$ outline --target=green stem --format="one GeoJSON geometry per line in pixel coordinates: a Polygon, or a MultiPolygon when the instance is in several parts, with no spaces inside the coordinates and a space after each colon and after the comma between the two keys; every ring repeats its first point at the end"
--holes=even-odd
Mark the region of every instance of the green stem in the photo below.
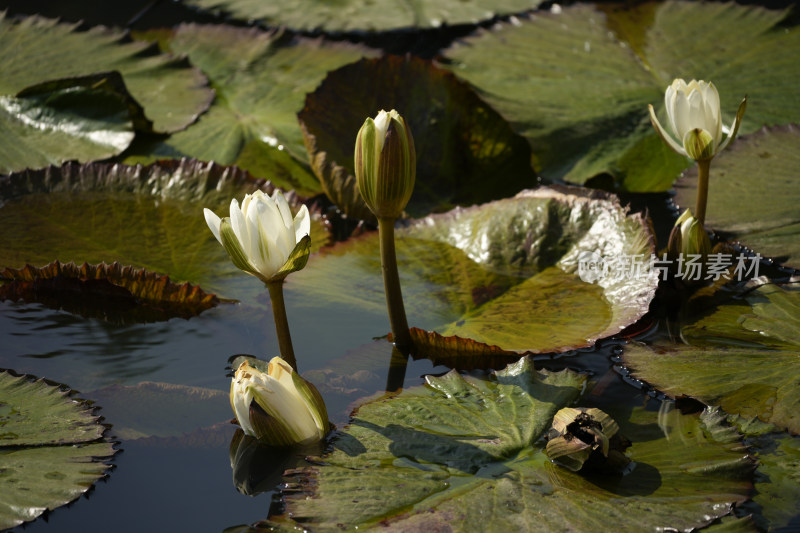
{"type": "Polygon", "coordinates": [[[396,258],[394,236],[394,218],[379,218],[380,251],[387,307],[394,343],[401,349],[409,349],[412,344],[405,312],[400,284],[396,258]]]}
{"type": "Polygon", "coordinates": [[[390,360],[387,378],[386,389],[387,392],[392,392],[400,390],[404,383],[409,358],[409,354],[402,352],[396,345],[392,347],[392,354],[390,360]]]}
{"type": "Polygon", "coordinates": [[[711,159],[706,159],[697,161],[698,167],[698,186],[696,200],[695,218],[702,224],[704,225],[705,219],[709,179],[709,174],[711,159]]]}
{"type": "Polygon", "coordinates": [[[292,343],[285,307],[283,292],[283,280],[279,280],[266,283],[270,296],[273,314],[279,345],[280,354],[283,359],[290,364],[293,369],[297,371],[297,365],[292,343]]]}

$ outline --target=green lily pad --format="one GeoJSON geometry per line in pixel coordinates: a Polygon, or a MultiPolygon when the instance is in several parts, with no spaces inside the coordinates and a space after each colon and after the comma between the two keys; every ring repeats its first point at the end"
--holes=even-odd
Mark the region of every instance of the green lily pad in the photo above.
{"type": "Polygon", "coordinates": [[[151,124],[144,115],[141,107],[129,94],[119,73],[111,72],[88,76],[47,82],[30,87],[12,97],[0,95],[0,172],[5,173],[12,171],[45,166],[75,159],[86,161],[106,158],[119,154],[128,147],[134,137],[134,129],[151,130],[151,124]]]}
{"type": "Polygon", "coordinates": [[[228,165],[234,164],[258,177],[270,179],[277,186],[297,190],[299,194],[312,195],[321,192],[319,182],[300,161],[305,162],[307,157],[296,115],[303,106],[305,94],[314,90],[328,71],[377,52],[362,46],[289,35],[281,30],[266,32],[256,28],[242,28],[226,25],[183,24],[166,40],[169,51],[185,55],[209,76],[217,92],[217,100],[196,125],[161,142],[135,145],[127,162],[149,162],[160,157],[193,157],[228,165]]]}
{"type": "MultiPolygon", "coordinates": [[[[584,190],[543,188],[535,191],[525,191],[514,198],[425,218],[396,233],[398,263],[409,324],[440,333],[415,332],[415,352],[457,368],[496,366],[496,361],[486,353],[504,354],[503,364],[520,353],[557,352],[593,344],[598,339],[616,334],[646,313],[657,284],[657,274],[646,266],[652,250],[648,229],[640,215],[629,216],[613,197],[584,190]],[[610,258],[607,276],[594,283],[581,280],[579,267],[585,256],[610,258]],[[624,264],[610,262],[611,258],[637,257],[646,264],[640,275],[628,275],[624,264]],[[448,351],[448,343],[461,346],[476,342],[498,346],[448,351]],[[441,336],[459,336],[473,341],[446,340],[442,343],[441,336]]],[[[377,233],[371,233],[325,250],[294,277],[287,289],[300,307],[325,307],[337,314],[386,316],[377,233]]]]}
{"type": "Polygon", "coordinates": [[[51,510],[73,501],[90,488],[94,482],[102,478],[108,468],[107,462],[115,453],[112,443],[102,440],[106,427],[99,423],[93,407],[85,401],[74,399],[72,392],[57,385],[27,376],[16,376],[4,370],[0,375],[0,456],[2,460],[0,471],[0,529],[6,529],[34,519],[46,510],[51,510]]]}
{"type": "Polygon", "coordinates": [[[449,208],[455,204],[466,205],[509,196],[537,183],[530,163],[530,150],[524,139],[514,133],[505,121],[466,84],[458,80],[450,73],[428,62],[412,57],[385,56],[378,59],[365,59],[331,72],[318,88],[307,97],[305,108],[298,114],[309,151],[312,168],[322,184],[328,197],[350,216],[365,219],[374,219],[358,193],[354,175],[354,149],[357,133],[367,117],[375,117],[381,109],[395,109],[403,116],[411,130],[415,143],[417,158],[417,175],[414,191],[407,209],[411,214],[420,215],[449,208]]]}
{"type": "Polygon", "coordinates": [[[140,42],[132,42],[126,32],[100,27],[84,30],[77,24],[65,24],[58,21],[34,16],[11,21],[3,11],[0,15],[0,49],[14,51],[5,55],[3,61],[3,75],[0,81],[0,95],[14,94],[30,86],[49,80],[82,76],[114,70],[120,73],[134,98],[142,105],[157,131],[170,132],[185,128],[207,109],[214,95],[204,75],[185,61],[171,56],[157,53],[156,47],[140,42]]]}
{"type": "Polygon", "coordinates": [[[288,516],[304,527],[323,532],[344,528],[431,531],[447,527],[464,532],[480,524],[483,531],[522,531],[534,528],[546,531],[601,531],[611,522],[617,531],[639,531],[660,527],[686,530],[703,525],[729,512],[731,504],[745,500],[751,486],[748,479],[753,466],[735,435],[716,431],[721,417],[682,415],[674,411],[657,421],[659,414],[636,408],[627,420],[617,419],[622,431],[633,443],[628,452],[637,465],[625,476],[578,474],[554,465],[545,457],[543,437],[558,409],[577,400],[587,378],[568,370],[560,372],[535,371],[527,358],[487,377],[463,376],[453,371],[441,377],[427,377],[428,386],[416,387],[361,405],[350,424],[333,442],[336,451],[322,458],[317,466],[291,474],[283,496],[288,516]]]}
{"type": "Polygon", "coordinates": [[[38,302],[56,309],[64,309],[83,316],[94,317],[117,323],[163,321],[175,317],[190,318],[218,304],[219,300],[216,296],[188,283],[179,285],[171,282],[168,277],[122,265],[118,263],[93,265],[86,263],[79,267],[74,263],[63,264],[56,261],[41,268],[28,265],[22,269],[6,269],[0,272],[0,300],[38,302]]]}
{"type": "Polygon", "coordinates": [[[800,287],[789,285],[785,287],[769,284],[745,294],[744,299],[721,305],[709,315],[682,328],[682,335],[691,345],[673,345],[657,343],[651,347],[638,344],[627,345],[622,358],[636,378],[643,380],[670,396],[690,396],[708,405],[718,405],[727,412],[772,423],[795,434],[800,433],[800,287]]]}
{"type": "Polygon", "coordinates": [[[800,499],[800,437],[773,434],[756,440],[755,456],[759,464],[755,479],[756,493],[751,504],[747,504],[745,508],[760,507],[755,519],[763,531],[772,531],[791,526],[793,521],[795,527],[800,515],[796,504],[800,499]]]}
{"type": "Polygon", "coordinates": [[[647,105],[652,103],[664,119],[664,89],[676,78],[711,80],[719,88],[723,121],[729,126],[743,96],[749,95],[749,106],[739,133],[749,133],[763,126],[800,121],[800,103],[795,95],[800,80],[800,64],[786,51],[800,48],[800,31],[782,24],[787,12],[733,3],[668,2],[646,3],[627,9],[578,4],[553,12],[536,13],[529,19],[478,32],[445,52],[454,72],[474,85],[485,99],[512,123],[513,127],[530,141],[543,177],[582,183],[599,174],[612,174],[619,189],[635,192],[668,191],[676,177],[692,162],[671,152],[655,133],[649,121],[647,105]]]}
{"type": "MultiPolygon", "coordinates": [[[[800,211],[797,207],[800,202],[800,179],[796,170],[800,164],[800,130],[796,124],[778,127],[765,128],[756,133],[739,138],[725,151],[713,159],[711,166],[706,222],[706,226],[720,233],[730,240],[737,241],[750,248],[787,266],[800,270],[800,211]]],[[[676,201],[680,206],[695,209],[697,174],[694,168],[678,181],[676,201]]]]}
{"type": "Polygon", "coordinates": [[[228,13],[242,20],[257,21],[270,26],[286,26],[296,30],[338,32],[384,31],[405,28],[437,28],[442,25],[475,24],[499,16],[518,13],[534,8],[540,3],[534,0],[423,0],[412,3],[395,0],[387,0],[368,2],[345,0],[332,4],[310,0],[302,0],[285,6],[256,0],[187,0],[188,5],[218,13],[228,13]]]}
{"type": "MultiPolygon", "coordinates": [[[[270,194],[274,187],[262,180],[256,180],[235,167],[222,167],[216,164],[185,160],[159,163],[144,167],[106,164],[78,165],[73,164],[14,174],[0,181],[0,219],[4,229],[0,234],[0,265],[17,269],[27,264],[42,265],[53,261],[53,250],[58,250],[58,260],[97,263],[113,261],[154,272],[168,272],[173,280],[194,282],[230,297],[249,294],[246,287],[255,282],[236,268],[207,227],[202,211],[205,206],[220,214],[227,214],[232,197],[240,199],[260,188],[270,194]]],[[[321,221],[317,219],[311,224],[312,251],[327,243],[328,233],[321,221]]],[[[296,196],[289,194],[289,201],[296,209],[299,205],[296,196]]]]}

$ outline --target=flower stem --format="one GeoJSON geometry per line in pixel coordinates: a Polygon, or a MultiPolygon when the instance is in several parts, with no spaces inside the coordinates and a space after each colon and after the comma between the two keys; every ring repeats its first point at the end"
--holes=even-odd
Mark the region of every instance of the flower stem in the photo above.
{"type": "Polygon", "coordinates": [[[386,391],[391,392],[397,391],[401,389],[404,383],[409,357],[409,355],[400,350],[396,345],[392,347],[392,352],[387,376],[386,391]]]}
{"type": "Polygon", "coordinates": [[[266,282],[270,297],[273,314],[279,345],[280,356],[293,368],[295,372],[298,370],[290,333],[283,295],[283,280],[266,282]]]}
{"type": "Polygon", "coordinates": [[[381,261],[387,307],[391,328],[395,345],[402,349],[409,349],[412,344],[405,312],[396,259],[394,235],[395,218],[379,218],[379,229],[381,261]]]}
{"type": "Polygon", "coordinates": [[[709,179],[709,174],[711,159],[697,160],[698,168],[698,184],[696,200],[695,218],[702,224],[704,225],[705,219],[709,179]]]}

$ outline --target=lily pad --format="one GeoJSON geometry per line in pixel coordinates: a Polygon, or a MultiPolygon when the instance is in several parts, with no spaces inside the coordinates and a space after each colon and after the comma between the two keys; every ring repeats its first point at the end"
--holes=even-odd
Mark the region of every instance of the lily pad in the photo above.
{"type": "Polygon", "coordinates": [[[7,268],[0,272],[0,300],[38,302],[56,309],[64,309],[83,316],[95,317],[115,323],[163,321],[173,317],[189,318],[218,304],[220,299],[187,282],[180,285],[170,282],[169,277],[122,265],[118,263],[93,265],[86,263],[79,267],[74,263],[63,264],[56,261],[39,269],[28,264],[22,269],[7,268]]]}
{"type": "Polygon", "coordinates": [[[318,531],[333,531],[342,528],[430,531],[445,527],[470,531],[478,522],[484,531],[517,531],[535,528],[548,531],[600,531],[612,522],[618,531],[641,531],[658,527],[684,530],[699,527],[729,512],[731,504],[745,500],[751,486],[748,479],[754,463],[744,454],[741,444],[727,433],[715,438],[719,418],[671,413],[657,425],[658,414],[636,408],[627,420],[616,419],[633,444],[628,453],[637,465],[627,476],[597,476],[577,474],[552,464],[545,456],[543,438],[557,410],[577,400],[587,378],[571,371],[535,371],[527,358],[487,377],[458,375],[454,370],[441,377],[427,377],[428,386],[408,388],[396,396],[377,399],[358,408],[350,426],[333,442],[336,451],[320,459],[318,466],[291,474],[283,496],[288,515],[302,526],[318,531]]]}
{"type": "Polygon", "coordinates": [[[437,28],[443,25],[474,24],[500,16],[522,12],[536,7],[540,2],[532,0],[422,0],[411,3],[395,0],[365,2],[354,0],[345,0],[332,4],[310,0],[301,0],[288,5],[281,5],[255,0],[187,0],[188,4],[201,9],[231,14],[241,20],[258,21],[269,26],[286,26],[296,30],[336,32],[371,32],[393,30],[404,28],[437,28]]]}
{"type": "MultiPolygon", "coordinates": [[[[0,235],[0,265],[17,269],[27,264],[42,265],[53,261],[53,250],[58,250],[58,260],[97,263],[113,261],[154,272],[168,272],[172,279],[197,283],[228,295],[237,295],[237,283],[254,283],[234,267],[224,250],[209,231],[202,214],[202,208],[207,207],[218,213],[227,213],[232,198],[239,198],[258,189],[271,193],[273,188],[269,183],[251,178],[247,173],[233,167],[185,160],[159,163],[144,167],[106,164],[79,165],[73,164],[14,174],[0,181],[0,221],[5,229],[0,235]]],[[[314,220],[311,231],[313,251],[328,242],[327,231],[319,220],[314,220]]],[[[299,206],[296,196],[290,193],[289,198],[295,209],[299,206]]]]}
{"type": "Polygon", "coordinates": [[[106,462],[116,453],[112,444],[103,439],[106,427],[99,423],[93,407],[85,401],[74,399],[72,392],[61,387],[30,376],[17,376],[5,371],[0,373],[0,454],[3,462],[0,471],[0,528],[6,529],[34,519],[46,510],[51,510],[73,501],[90,488],[94,482],[102,478],[108,468],[106,462]]]}
{"type": "Polygon", "coordinates": [[[645,3],[626,9],[577,4],[552,12],[537,12],[528,19],[481,31],[445,52],[453,71],[476,87],[484,98],[530,141],[543,177],[582,183],[599,174],[612,174],[619,189],[635,192],[667,191],[682,170],[692,162],[671,152],[655,133],[648,119],[647,105],[652,103],[663,117],[664,89],[676,78],[712,80],[719,89],[724,123],[729,125],[743,96],[749,95],[749,106],[739,133],[749,133],[761,127],[800,121],[800,103],[795,95],[800,80],[800,64],[784,51],[800,48],[800,32],[782,23],[788,13],[734,3],[667,2],[645,3]]]}
{"type": "Polygon", "coordinates": [[[800,499],[800,437],[773,434],[756,440],[755,456],[759,464],[755,479],[756,493],[751,504],[747,504],[746,508],[759,508],[759,513],[755,514],[756,520],[762,530],[771,531],[795,527],[800,519],[797,503],[800,499]]]}
{"type": "Polygon", "coordinates": [[[69,24],[36,16],[11,21],[4,12],[0,14],[0,49],[14,51],[5,55],[3,61],[3,75],[0,81],[0,94],[14,94],[28,87],[48,80],[90,75],[98,72],[119,71],[134,98],[143,106],[157,131],[170,132],[185,128],[207,109],[214,96],[203,74],[184,60],[158,53],[156,46],[141,42],[133,42],[126,32],[102,27],[84,29],[78,24],[69,24]]]}
{"type": "MultiPolygon", "coordinates": [[[[778,127],[764,128],[756,133],[738,138],[728,149],[713,159],[711,166],[706,225],[730,240],[737,241],[767,257],[772,257],[778,262],[800,271],[800,180],[797,170],[800,165],[800,129],[796,124],[778,127]]],[[[683,207],[694,208],[697,179],[696,169],[692,169],[677,182],[676,202],[683,207]]]]}
{"type": "Polygon", "coordinates": [[[13,97],[0,95],[0,172],[5,173],[16,170],[41,167],[75,159],[87,161],[111,157],[124,151],[134,138],[134,128],[150,130],[152,125],[146,118],[141,107],[129,94],[118,72],[110,72],[97,75],[46,82],[26,89],[13,97]]]}
{"type": "Polygon", "coordinates": [[[327,72],[365,56],[374,56],[378,52],[362,46],[289,35],[280,29],[268,32],[255,28],[242,28],[226,25],[182,24],[165,42],[172,53],[185,55],[209,76],[217,93],[217,100],[196,125],[157,144],[149,143],[134,145],[127,162],[149,162],[158,157],[193,157],[226,165],[235,164],[256,176],[269,179],[276,185],[307,195],[318,194],[321,190],[318,181],[302,162],[306,162],[307,156],[295,114],[303,107],[305,94],[314,90],[327,72]]]}
{"type": "Polygon", "coordinates": [[[413,215],[424,215],[437,210],[510,196],[537,183],[530,162],[530,150],[524,139],[513,132],[507,123],[468,86],[448,72],[420,59],[412,57],[385,56],[378,59],[364,59],[329,73],[317,90],[307,96],[305,108],[298,114],[309,151],[312,168],[322,184],[328,197],[350,216],[365,219],[374,219],[359,196],[354,177],[354,149],[357,133],[367,117],[374,117],[382,109],[395,109],[402,114],[413,134],[417,157],[417,175],[415,189],[407,209],[413,215]]]}
{"type": "Polygon", "coordinates": [[[634,344],[626,346],[622,359],[636,378],[643,380],[672,397],[690,396],[708,405],[718,405],[727,412],[772,423],[800,435],[800,287],[789,285],[785,287],[769,284],[749,292],[740,300],[721,305],[709,315],[682,328],[682,336],[692,345],[674,345],[659,343],[649,346],[634,344]]]}
{"type": "MultiPolygon", "coordinates": [[[[504,363],[520,353],[557,352],[593,344],[597,340],[617,333],[646,313],[657,284],[657,274],[648,267],[652,245],[644,220],[638,215],[628,216],[613,197],[584,190],[543,188],[535,191],[526,191],[513,198],[424,218],[396,232],[398,264],[409,323],[439,334],[415,331],[415,353],[458,368],[495,366],[495,359],[485,355],[505,354],[504,363]],[[580,263],[586,257],[609,258],[607,275],[593,283],[580,279],[580,263]],[[636,258],[644,264],[638,276],[615,258],[636,258]],[[457,336],[472,340],[442,340],[441,336],[457,336]],[[451,347],[462,347],[455,353],[447,351],[451,347]]],[[[386,316],[377,235],[372,233],[325,250],[302,271],[295,274],[294,283],[288,289],[300,306],[324,306],[337,314],[386,316]]],[[[363,320],[354,318],[355,324],[363,330],[363,320]]]]}

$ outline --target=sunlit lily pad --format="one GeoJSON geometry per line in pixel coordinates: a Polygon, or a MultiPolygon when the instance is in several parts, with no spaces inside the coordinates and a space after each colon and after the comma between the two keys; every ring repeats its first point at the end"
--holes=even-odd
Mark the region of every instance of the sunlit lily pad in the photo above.
{"type": "Polygon", "coordinates": [[[63,309],[88,317],[95,317],[113,322],[147,322],[167,320],[173,317],[189,318],[218,304],[219,300],[215,295],[206,293],[199,287],[186,283],[180,285],[170,282],[169,277],[121,265],[117,263],[96,265],[68,263],[64,264],[57,261],[40,268],[27,265],[21,269],[6,268],[0,272],[0,300],[35,302],[57,309],[63,309]]]}
{"type": "MultiPolygon", "coordinates": [[[[766,257],[770,257],[787,266],[800,270],[800,173],[800,130],[796,124],[781,127],[765,128],[754,134],[738,138],[729,148],[714,159],[711,166],[706,225],[728,239],[739,242],[766,257]]],[[[694,208],[697,178],[696,169],[691,169],[676,185],[677,192],[676,201],[682,208],[694,208]]]]}
{"type": "Polygon", "coordinates": [[[116,453],[111,443],[103,439],[106,427],[99,423],[93,407],[85,401],[74,399],[72,393],[57,385],[27,376],[17,376],[5,371],[0,373],[0,471],[0,529],[6,529],[34,519],[45,511],[54,509],[76,499],[104,476],[109,465],[105,463],[116,453]]]}
{"type": "Polygon", "coordinates": [[[729,2],[668,2],[639,4],[625,9],[578,4],[551,12],[536,13],[528,19],[481,32],[446,51],[453,72],[476,86],[483,96],[529,140],[543,176],[580,183],[605,172],[613,175],[619,188],[630,191],[651,192],[668,190],[681,170],[691,162],[671,152],[655,134],[648,117],[647,104],[653,104],[663,118],[664,91],[674,78],[713,80],[720,93],[723,121],[730,124],[742,98],[749,94],[749,103],[740,132],[747,134],[763,126],[800,121],[800,102],[795,95],[800,80],[800,63],[784,51],[800,49],[800,31],[781,24],[787,13],[729,2]]]}
{"type": "Polygon", "coordinates": [[[182,129],[193,122],[208,106],[213,98],[213,92],[208,86],[204,75],[185,61],[169,55],[159,54],[155,47],[141,42],[133,42],[125,32],[102,27],[85,30],[78,24],[68,24],[36,16],[16,20],[8,19],[3,11],[0,15],[0,49],[11,51],[3,56],[3,75],[0,79],[0,95],[12,95],[30,86],[49,80],[74,77],[115,70],[120,72],[130,93],[142,106],[157,131],[170,132],[182,129]]]}
{"type": "Polygon", "coordinates": [[[507,197],[537,184],[530,162],[530,150],[524,139],[514,133],[506,122],[466,84],[458,80],[450,73],[418,58],[386,56],[379,59],[365,59],[330,73],[317,90],[308,95],[305,106],[299,115],[314,170],[329,198],[350,216],[365,219],[373,218],[361,199],[354,181],[353,161],[356,135],[367,117],[375,117],[380,109],[395,109],[402,114],[413,134],[417,158],[417,175],[414,191],[407,209],[413,215],[424,215],[437,210],[507,197]]]}
{"type": "Polygon", "coordinates": [[[328,71],[377,52],[362,46],[294,36],[278,30],[268,32],[255,28],[242,28],[226,25],[183,24],[166,41],[169,50],[177,54],[184,54],[210,78],[217,92],[217,99],[209,111],[194,126],[159,143],[146,143],[135,146],[128,161],[149,162],[158,157],[193,157],[226,165],[235,164],[256,176],[269,179],[277,185],[307,195],[321,192],[319,183],[310,171],[297,161],[306,161],[307,155],[295,114],[303,107],[305,94],[314,90],[328,71]]]}
{"type": "MultiPolygon", "coordinates": [[[[656,273],[647,267],[652,247],[646,225],[640,216],[628,216],[613,198],[576,189],[543,189],[520,193],[517,197],[422,219],[396,232],[398,263],[409,324],[445,336],[459,336],[473,341],[443,340],[437,334],[415,331],[415,352],[459,368],[494,365],[491,358],[480,360],[490,352],[507,354],[553,352],[591,345],[598,339],[612,335],[639,319],[647,310],[658,282],[656,273]],[[608,275],[594,283],[580,279],[579,263],[587,257],[608,258],[608,275]],[[638,275],[621,263],[612,264],[611,258],[637,258],[644,266],[638,275]],[[448,343],[468,346],[455,358],[446,359],[448,343]],[[474,342],[497,347],[474,346],[474,342]]],[[[386,315],[377,235],[372,233],[329,248],[295,276],[288,290],[299,307],[326,307],[332,314],[353,316],[354,326],[342,324],[342,335],[350,335],[349,327],[364,327],[360,314],[386,315]]],[[[386,330],[367,332],[373,336],[384,334],[386,330]]]]}
{"type": "Polygon", "coordinates": [[[406,389],[394,397],[384,397],[365,404],[356,411],[350,426],[334,441],[335,451],[321,459],[320,465],[291,475],[284,496],[288,515],[304,527],[319,531],[361,529],[432,531],[446,527],[460,531],[472,530],[479,522],[483,531],[522,531],[534,528],[546,531],[600,531],[613,522],[615,531],[641,531],[659,527],[686,530],[701,526],[729,512],[731,504],[745,500],[751,486],[748,480],[753,464],[733,434],[715,431],[720,417],[681,415],[676,410],[659,419],[657,413],[636,408],[626,420],[618,420],[622,431],[633,443],[628,452],[637,466],[626,476],[599,476],[577,474],[552,464],[545,456],[543,436],[559,408],[574,402],[580,395],[586,377],[567,370],[560,372],[534,371],[530,362],[525,359],[487,378],[460,375],[453,371],[441,377],[427,377],[427,386],[406,389]]]}
{"type": "Polygon", "coordinates": [[[623,360],[635,376],[671,396],[690,396],[710,405],[718,405],[727,412],[769,422],[800,435],[800,288],[796,285],[780,286],[769,284],[745,294],[743,299],[721,305],[709,315],[683,327],[682,335],[691,345],[670,345],[662,342],[651,346],[632,344],[625,348],[623,360]]]}
{"type": "Polygon", "coordinates": [[[241,20],[256,21],[272,26],[286,26],[296,30],[336,32],[384,31],[405,28],[436,28],[442,25],[472,24],[491,19],[495,16],[522,12],[537,6],[540,2],[532,0],[422,0],[411,3],[395,0],[382,0],[370,2],[347,0],[331,3],[308,0],[300,0],[288,5],[252,0],[187,0],[188,4],[206,10],[231,14],[241,20]]]}
{"type": "Polygon", "coordinates": [[[69,160],[87,161],[107,158],[119,154],[128,147],[134,137],[134,129],[151,131],[152,124],[147,120],[141,107],[129,94],[119,73],[111,72],[96,75],[47,82],[29,87],[15,96],[0,96],[0,173],[59,164],[69,160]]]}
{"type": "MultiPolygon", "coordinates": [[[[5,230],[0,233],[0,266],[20,268],[27,264],[41,266],[55,260],[97,263],[114,261],[153,272],[166,273],[177,282],[191,281],[228,298],[240,296],[235,287],[255,282],[235,268],[224,250],[210,232],[201,211],[206,206],[221,215],[226,215],[232,198],[242,199],[244,194],[260,189],[271,192],[272,186],[233,167],[185,160],[155,164],[146,167],[104,164],[82,165],[70,164],[14,174],[0,181],[0,222],[5,230]]],[[[327,231],[317,219],[312,225],[312,246],[314,250],[328,242],[327,231]]],[[[290,202],[298,208],[296,196],[289,194],[290,202]]]]}

